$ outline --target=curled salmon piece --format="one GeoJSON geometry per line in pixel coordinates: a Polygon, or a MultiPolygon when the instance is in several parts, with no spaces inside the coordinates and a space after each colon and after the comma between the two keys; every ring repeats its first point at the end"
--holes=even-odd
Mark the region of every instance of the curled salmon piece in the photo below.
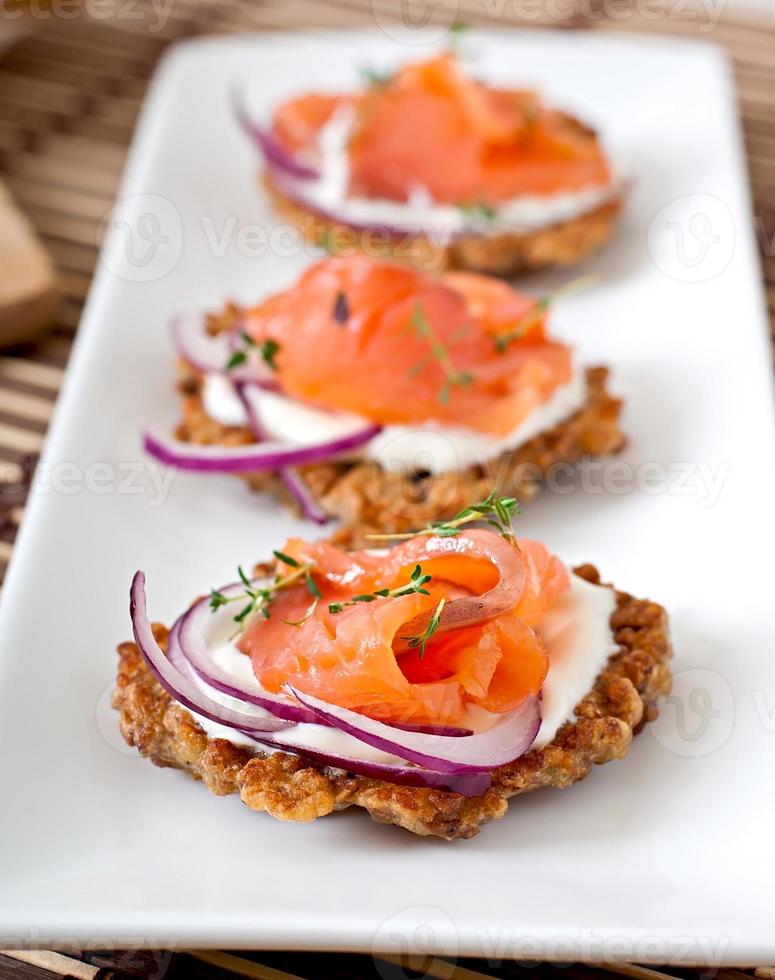
{"type": "Polygon", "coordinates": [[[321,131],[337,110],[347,106],[353,117],[347,152],[350,170],[350,195],[406,202],[420,190],[438,202],[454,204],[494,204],[524,195],[546,195],[610,183],[611,169],[594,133],[557,111],[542,105],[535,92],[491,87],[467,75],[453,53],[443,53],[426,61],[402,66],[393,77],[352,96],[303,96],[281,105],[274,118],[274,131],[290,151],[315,151],[321,131]]]}
{"type": "Polygon", "coordinates": [[[328,543],[291,539],[284,545],[278,571],[287,570],[287,559],[310,568],[318,598],[311,602],[310,590],[302,584],[277,594],[269,619],[255,619],[239,642],[240,649],[250,656],[257,679],[268,691],[279,692],[287,685],[321,699],[393,724],[461,725],[471,705],[496,713],[510,712],[526,698],[539,693],[548,669],[548,658],[543,642],[529,624],[570,586],[567,569],[534,541],[514,545],[491,531],[473,529],[451,536],[419,535],[386,552],[343,551],[328,543]],[[423,588],[414,590],[409,587],[418,565],[422,570],[423,588]]]}
{"type": "Polygon", "coordinates": [[[485,276],[460,273],[437,277],[406,267],[357,255],[332,257],[310,267],[295,285],[265,301],[245,314],[245,328],[257,345],[271,340],[279,347],[275,359],[277,381],[287,394],[323,408],[357,414],[379,424],[408,424],[435,420],[499,436],[507,435],[572,376],[571,348],[547,337],[544,310],[508,285],[485,276]]]}

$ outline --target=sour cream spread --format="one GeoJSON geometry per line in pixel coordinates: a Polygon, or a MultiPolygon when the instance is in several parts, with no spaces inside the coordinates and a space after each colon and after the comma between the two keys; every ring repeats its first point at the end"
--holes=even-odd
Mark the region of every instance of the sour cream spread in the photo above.
{"type": "MultiPolygon", "coordinates": [[[[474,430],[431,422],[414,425],[388,425],[357,451],[359,458],[377,461],[386,470],[441,472],[457,471],[498,457],[507,450],[515,449],[573,415],[584,403],[587,394],[583,371],[574,370],[570,381],[556,388],[545,402],[537,406],[506,436],[498,437],[474,430]]],[[[312,442],[333,440],[369,425],[368,420],[353,414],[327,412],[278,393],[264,390],[256,393],[260,418],[268,436],[290,445],[302,445],[312,442]]],[[[205,374],[202,395],[205,411],[215,421],[231,426],[248,425],[246,413],[230,379],[221,374],[205,374]]]]}
{"type": "MultiPolygon", "coordinates": [[[[544,641],[550,658],[549,671],[542,690],[542,723],[534,747],[539,748],[551,742],[561,725],[574,718],[574,709],[591,688],[609,658],[617,649],[609,622],[616,605],[614,590],[590,583],[572,574],[570,587],[536,627],[544,641]]],[[[300,724],[282,733],[282,738],[290,744],[313,749],[325,754],[393,765],[406,765],[403,760],[374,748],[343,732],[319,725],[300,724]]],[[[225,640],[213,651],[217,666],[229,673],[238,684],[254,677],[250,658],[239,651],[233,641],[225,640]]],[[[237,745],[260,751],[261,746],[249,738],[191,712],[196,721],[210,737],[226,739],[237,745]]],[[[500,716],[472,706],[460,724],[475,731],[483,731],[495,724],[500,716]]],[[[206,686],[209,696],[227,706],[240,708],[239,702],[206,686]]]]}

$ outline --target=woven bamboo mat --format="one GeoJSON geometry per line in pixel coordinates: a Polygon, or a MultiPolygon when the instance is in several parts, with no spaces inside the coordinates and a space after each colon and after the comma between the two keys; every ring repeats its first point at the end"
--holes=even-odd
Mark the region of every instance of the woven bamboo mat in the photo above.
{"type": "MultiPolygon", "coordinates": [[[[0,57],[0,172],[51,253],[59,270],[62,299],[56,326],[39,343],[0,355],[0,582],[12,552],[31,477],[54,406],[97,258],[99,224],[114,200],[127,149],[149,77],[165,46],[176,40],[204,33],[373,24],[375,15],[391,16],[397,4],[388,0],[175,0],[161,24],[153,0],[137,0],[113,8],[120,13],[109,19],[90,19],[85,9],[73,16],[32,21],[33,31],[0,57]]],[[[434,958],[408,963],[355,955],[190,953],[134,953],[0,953],[0,977],[156,978],[245,976],[267,980],[290,980],[294,977],[382,978],[432,977],[450,980],[534,976],[589,980],[622,974],[638,980],[662,980],[667,977],[750,980],[754,972],[672,970],[668,973],[635,966],[589,968],[466,961],[464,965],[434,958]]],[[[722,20],[710,31],[706,13],[665,2],[675,15],[659,17],[639,15],[635,0],[628,16],[620,15],[625,5],[618,0],[612,20],[605,0],[575,0],[579,13],[561,20],[564,27],[677,33],[709,39],[726,46],[733,58],[744,125],[756,225],[772,322],[775,326],[775,21],[722,20]]],[[[491,24],[486,12],[503,8],[498,22],[527,28],[543,23],[534,17],[536,4],[523,0],[533,13],[527,21],[519,17],[519,3],[486,5],[475,0],[458,0],[459,19],[470,24],[491,24]]],[[[775,968],[755,971],[760,980],[775,980],[775,968]]],[[[403,10],[411,12],[423,0],[404,0],[403,10]]],[[[571,1],[560,5],[567,15],[571,1]]]]}

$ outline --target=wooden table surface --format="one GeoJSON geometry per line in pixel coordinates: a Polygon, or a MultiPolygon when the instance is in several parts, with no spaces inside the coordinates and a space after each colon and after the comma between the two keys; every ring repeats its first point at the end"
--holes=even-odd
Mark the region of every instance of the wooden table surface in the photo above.
{"type": "MultiPolygon", "coordinates": [[[[51,416],[97,258],[99,223],[114,201],[128,145],[149,78],[160,55],[172,41],[205,33],[374,24],[375,15],[394,18],[401,3],[381,0],[175,0],[162,21],[152,0],[114,6],[125,14],[92,20],[88,4],[66,17],[45,15],[46,6],[38,3],[30,32],[0,56],[0,174],[56,261],[62,298],[55,328],[38,343],[0,354],[0,581],[11,556],[32,475],[51,416]]],[[[754,971],[673,969],[665,972],[636,966],[590,967],[447,961],[430,957],[410,964],[357,955],[127,952],[120,953],[62,951],[0,954],[0,977],[249,977],[278,980],[300,977],[379,978],[431,977],[452,980],[536,976],[574,980],[622,974],[643,980],[672,976],[744,980],[754,971]]],[[[548,24],[561,28],[679,34],[713,41],[727,48],[733,60],[745,134],[756,227],[771,318],[775,324],[775,1],[772,21],[740,12],[713,25],[718,3],[690,7],[674,2],[638,4],[636,0],[569,0],[553,6],[563,17],[548,24]],[[655,16],[654,9],[672,10],[671,15],[655,16]]],[[[494,25],[489,14],[502,10],[498,23],[528,29],[548,22],[535,17],[535,0],[498,3],[458,0],[458,19],[465,23],[494,25]]],[[[403,10],[419,17],[428,6],[420,0],[404,0],[403,10]]],[[[755,971],[762,980],[775,980],[775,968],[755,971]]]]}

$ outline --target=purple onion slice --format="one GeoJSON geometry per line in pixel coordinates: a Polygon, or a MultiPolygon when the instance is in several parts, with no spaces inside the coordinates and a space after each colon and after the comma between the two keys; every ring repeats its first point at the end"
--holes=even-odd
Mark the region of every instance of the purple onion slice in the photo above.
{"type": "Polygon", "coordinates": [[[253,735],[262,732],[278,732],[292,727],[289,723],[271,715],[253,710],[242,712],[224,706],[206,695],[191,679],[186,677],[166,656],[155,639],[148,615],[145,588],[145,574],[138,570],[133,579],[130,592],[130,613],[135,640],[150,669],[162,687],[180,704],[210,720],[253,735]]]}
{"type": "Polygon", "coordinates": [[[368,424],[348,434],[322,442],[293,445],[287,443],[271,442],[234,446],[201,445],[179,441],[159,433],[148,431],[144,434],[144,448],[151,455],[164,464],[191,471],[232,473],[282,469],[289,466],[303,465],[332,459],[345,452],[358,448],[371,440],[380,430],[379,426],[368,424]]]}
{"type": "Polygon", "coordinates": [[[336,728],[380,750],[400,757],[418,765],[453,774],[490,771],[515,760],[528,751],[537,736],[541,721],[540,700],[536,697],[529,697],[486,731],[462,739],[402,730],[367,717],[354,711],[324,701],[288,685],[289,690],[301,704],[315,714],[319,722],[336,728]]]}

